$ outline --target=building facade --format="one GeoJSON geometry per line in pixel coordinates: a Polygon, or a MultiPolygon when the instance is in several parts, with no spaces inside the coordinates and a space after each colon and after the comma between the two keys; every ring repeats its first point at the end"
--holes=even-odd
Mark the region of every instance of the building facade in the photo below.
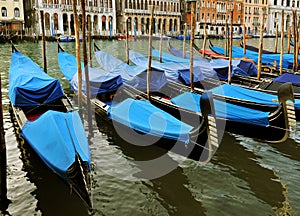
{"type": "Polygon", "coordinates": [[[0,21],[0,34],[6,34],[4,35],[12,34],[21,33],[22,29],[23,29],[24,19],[23,1],[21,0],[1,0],[0,3],[1,10],[0,21]]]}
{"type": "MultiPolygon", "coordinates": [[[[45,32],[46,36],[52,36],[64,34],[71,35],[75,35],[74,28],[74,20],[73,11],[72,0],[25,0],[25,6],[26,28],[29,34],[41,34],[41,11],[43,11],[44,16],[45,32]]],[[[92,35],[108,35],[116,33],[116,15],[115,0],[95,0],[91,1],[86,1],[86,12],[87,28],[89,28],[88,23],[91,23],[91,29],[92,35]]],[[[80,0],[77,0],[77,11],[79,19],[79,30],[81,33],[81,28],[82,12],[80,0]]]]}
{"type": "Polygon", "coordinates": [[[264,25],[264,32],[267,33],[269,28],[269,18],[268,13],[269,15],[269,7],[268,0],[245,0],[244,7],[244,22],[246,27],[247,33],[247,34],[251,34],[255,35],[259,34],[260,30],[260,25],[263,21],[264,25]]]}
{"type": "Polygon", "coordinates": [[[293,24],[292,10],[297,12],[298,27],[299,26],[300,12],[300,1],[298,0],[285,0],[281,1],[277,0],[269,0],[269,16],[268,31],[271,35],[276,33],[276,24],[279,32],[281,31],[281,23],[282,11],[284,11],[284,32],[287,32],[288,28],[292,28],[293,24]]]}
{"type": "Polygon", "coordinates": [[[230,24],[230,19],[231,11],[233,11],[233,29],[234,33],[240,33],[244,22],[243,11],[244,7],[243,6],[244,4],[242,0],[228,0],[230,1],[224,0],[197,0],[196,7],[196,33],[204,35],[204,29],[206,26],[207,33],[210,35],[220,35],[224,34],[226,24],[230,24]]]}
{"type": "Polygon", "coordinates": [[[180,0],[116,0],[117,6],[117,29],[118,33],[125,33],[126,26],[125,25],[127,19],[128,27],[128,31],[130,35],[136,35],[136,36],[149,34],[150,19],[151,13],[151,8],[153,4],[155,6],[154,17],[154,34],[158,33],[162,30],[164,34],[170,35],[174,34],[178,34],[180,31],[180,23],[181,17],[180,4],[180,0]]]}

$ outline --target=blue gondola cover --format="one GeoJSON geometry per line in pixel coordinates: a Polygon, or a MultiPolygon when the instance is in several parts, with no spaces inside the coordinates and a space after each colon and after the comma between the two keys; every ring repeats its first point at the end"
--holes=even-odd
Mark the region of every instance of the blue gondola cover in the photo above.
{"type": "MultiPolygon", "coordinates": [[[[184,63],[176,62],[178,63],[172,62],[160,63],[160,62],[152,60],[151,63],[151,67],[160,70],[164,71],[167,78],[171,80],[178,81],[183,81],[185,85],[186,83],[187,85],[190,83],[190,79],[186,74],[190,72],[190,67],[188,64],[184,63]]],[[[135,51],[131,50],[129,50],[129,57],[132,62],[137,65],[147,65],[148,61],[147,57],[135,51]]],[[[193,67],[194,77],[194,82],[197,82],[203,80],[203,75],[201,71],[199,66],[195,66],[193,67]]]]}
{"type": "Polygon", "coordinates": [[[112,106],[108,112],[112,119],[112,120],[116,121],[133,129],[146,134],[150,134],[158,137],[162,137],[175,140],[178,140],[185,143],[189,143],[189,133],[193,128],[193,127],[182,122],[177,119],[169,114],[154,106],[148,101],[144,100],[136,100],[129,98],[120,103],[112,106]]]}
{"type": "Polygon", "coordinates": [[[300,85],[300,74],[284,73],[283,74],[273,79],[273,81],[285,83],[286,82],[291,82],[291,83],[296,85],[300,85]]]}
{"type": "MultiPolygon", "coordinates": [[[[269,124],[268,118],[269,112],[264,112],[231,104],[223,101],[218,100],[214,100],[214,103],[216,115],[219,118],[227,119],[233,121],[247,123],[255,125],[268,126],[269,124]]],[[[186,92],[172,99],[171,102],[179,106],[195,112],[201,112],[200,101],[201,95],[188,92],[186,92]]]]}
{"type": "Polygon", "coordinates": [[[9,73],[9,96],[11,103],[15,106],[36,106],[40,104],[46,104],[56,100],[64,96],[64,94],[60,82],[56,79],[49,76],[35,63],[28,57],[23,55],[18,52],[14,52],[12,55],[9,73]]]}
{"type": "MultiPolygon", "coordinates": [[[[95,95],[103,93],[117,90],[122,84],[122,79],[120,75],[116,75],[105,71],[99,68],[95,68],[89,67],[88,70],[89,70],[90,90],[91,95],[95,95]]],[[[64,75],[70,83],[74,91],[78,91],[78,79],[76,58],[72,55],[71,55],[66,52],[58,52],[58,62],[61,70],[64,75]]],[[[82,89],[84,94],[86,94],[86,83],[85,79],[84,66],[82,62],[81,66],[82,70],[82,89]]]]}
{"type": "MultiPolygon", "coordinates": [[[[96,51],[95,54],[96,59],[101,67],[106,71],[113,74],[117,75],[121,75],[124,82],[133,87],[143,91],[147,89],[147,64],[141,65],[129,65],[117,58],[104,51],[96,51]]],[[[167,80],[163,70],[158,70],[152,67],[150,75],[150,87],[151,91],[160,91],[167,82],[167,80]]]]}
{"type": "Polygon", "coordinates": [[[90,154],[89,147],[80,117],[77,111],[65,113],[49,110],[33,122],[29,121],[26,122],[22,129],[22,136],[28,141],[31,146],[48,166],[56,173],[67,181],[66,171],[72,164],[75,160],[75,149],[81,157],[82,159],[90,164],[90,154]]]}

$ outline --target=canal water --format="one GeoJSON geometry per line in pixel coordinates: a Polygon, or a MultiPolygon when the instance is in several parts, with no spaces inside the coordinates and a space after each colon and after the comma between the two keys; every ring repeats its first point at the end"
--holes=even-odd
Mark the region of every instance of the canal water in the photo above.
{"type": "MultiPolygon", "coordinates": [[[[138,151],[130,144],[122,141],[113,127],[96,117],[94,118],[93,137],[90,141],[92,164],[92,195],[93,209],[89,211],[77,196],[69,193],[69,188],[45,166],[28,145],[18,141],[11,119],[9,111],[8,86],[8,76],[11,54],[11,47],[8,43],[0,46],[0,69],[2,80],[2,87],[4,110],[4,122],[7,151],[7,184],[9,204],[0,203],[1,213],[5,215],[20,215],[25,216],[40,215],[63,216],[108,215],[132,215],[136,216],[151,215],[187,215],[191,216],[208,215],[216,216],[233,215],[299,215],[300,211],[300,132],[293,133],[285,143],[279,144],[270,144],[233,134],[225,133],[218,150],[209,163],[203,164],[191,160],[187,160],[174,154],[162,152],[158,147],[154,147],[147,151],[138,151]],[[165,154],[163,163],[158,164],[153,161],[161,154],[165,154]]],[[[60,72],[57,60],[57,42],[46,42],[48,74],[61,80],[65,91],[71,99],[73,96],[68,84],[60,72]]],[[[39,65],[43,66],[42,51],[42,43],[23,42],[16,44],[18,50],[31,58],[39,65]]],[[[125,41],[94,41],[99,47],[125,61],[125,41]]],[[[148,40],[143,40],[129,41],[129,47],[147,55],[148,40]]],[[[75,43],[62,43],[63,48],[68,52],[75,55],[75,43]]],[[[265,39],[265,48],[274,49],[274,39],[265,39]]],[[[173,47],[182,48],[182,42],[172,41],[173,47]]],[[[249,39],[248,44],[258,45],[258,39],[249,39]]],[[[217,45],[222,46],[223,40],[212,40],[217,45]]],[[[153,46],[159,48],[159,41],[153,40],[153,46]]],[[[163,50],[167,52],[167,41],[164,41],[163,50]]],[[[202,40],[196,40],[195,43],[202,47],[202,40]]],[[[97,65],[93,55],[93,66],[97,65]]],[[[238,39],[233,45],[240,44],[238,39]]],[[[300,130],[299,122],[296,129],[300,130]]]]}

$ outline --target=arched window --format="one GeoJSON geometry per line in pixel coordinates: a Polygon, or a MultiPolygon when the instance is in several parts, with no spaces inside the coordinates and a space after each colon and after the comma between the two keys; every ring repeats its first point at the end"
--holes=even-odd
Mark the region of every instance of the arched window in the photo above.
{"type": "Polygon", "coordinates": [[[106,29],[106,16],[103,15],[101,19],[102,21],[102,31],[105,31],[106,29]]]}
{"type": "Polygon", "coordinates": [[[7,9],[4,7],[3,6],[1,10],[2,16],[3,17],[7,17],[7,9]]]}
{"type": "Polygon", "coordinates": [[[20,17],[20,12],[19,8],[15,8],[14,11],[14,17],[20,17]]]}

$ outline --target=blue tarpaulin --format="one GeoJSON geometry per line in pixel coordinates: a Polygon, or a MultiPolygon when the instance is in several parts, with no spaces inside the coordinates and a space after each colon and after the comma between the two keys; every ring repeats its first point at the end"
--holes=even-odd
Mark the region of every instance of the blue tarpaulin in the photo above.
{"type": "MultiPolygon", "coordinates": [[[[214,95],[221,95],[229,97],[236,98],[261,104],[264,104],[274,106],[279,106],[278,97],[277,95],[270,94],[263,92],[245,88],[233,85],[225,84],[222,85],[211,89],[214,95]]],[[[300,110],[300,99],[295,99],[294,106],[296,110],[300,110]]]]}
{"type": "Polygon", "coordinates": [[[189,143],[189,133],[193,127],[182,122],[177,119],[169,114],[154,106],[148,101],[144,100],[136,100],[129,98],[118,104],[113,105],[108,112],[112,119],[112,120],[116,121],[133,129],[146,134],[150,134],[158,137],[162,137],[175,140],[178,140],[185,143],[189,143]]]}
{"type": "Polygon", "coordinates": [[[33,122],[27,120],[22,129],[22,135],[29,143],[35,151],[47,165],[51,169],[60,176],[66,180],[67,180],[66,171],[75,161],[75,156],[76,152],[79,154],[82,160],[88,162],[90,165],[90,154],[88,142],[85,133],[80,117],[77,111],[65,113],[49,110],[33,122]]]}
{"type": "Polygon", "coordinates": [[[283,74],[273,79],[273,81],[285,83],[286,82],[291,82],[291,83],[296,85],[300,85],[300,74],[299,74],[283,73],[283,74]]]}
{"type": "MultiPolygon", "coordinates": [[[[96,51],[95,54],[96,59],[100,66],[106,71],[112,74],[120,75],[125,83],[135,88],[143,91],[147,89],[147,64],[143,65],[129,65],[117,58],[113,56],[106,52],[100,51],[96,51]]],[[[163,70],[158,70],[152,67],[150,74],[150,87],[151,91],[160,91],[163,86],[167,83],[167,80],[163,70]]]]}
{"type": "MultiPolygon", "coordinates": [[[[199,56],[194,56],[194,65],[199,65],[202,73],[203,73],[204,77],[211,78],[213,78],[223,80],[227,80],[228,78],[228,67],[229,63],[228,60],[224,59],[216,59],[210,60],[203,58],[199,56]]],[[[243,60],[232,60],[232,70],[231,75],[237,74],[245,76],[256,76],[257,74],[257,68],[252,62],[248,62],[243,60]]],[[[181,62],[186,61],[184,62],[189,63],[190,59],[189,53],[185,54],[186,58],[183,58],[183,51],[172,47],[170,47],[169,50],[175,57],[166,53],[163,53],[163,61],[181,62]]],[[[158,50],[153,50],[154,55],[156,58],[158,54],[158,50]]]]}
{"type": "Polygon", "coordinates": [[[40,104],[46,104],[54,101],[64,96],[64,94],[61,86],[59,80],[58,80],[47,75],[37,64],[32,61],[29,57],[25,56],[18,52],[13,52],[12,55],[9,73],[9,96],[11,103],[15,106],[36,106],[40,104]]]}
{"type": "MultiPolygon", "coordinates": [[[[232,54],[233,58],[245,58],[245,57],[250,59],[257,63],[258,61],[258,52],[247,50],[245,55],[243,48],[234,46],[232,48],[232,54]]],[[[274,64],[274,60],[276,63],[276,67],[279,68],[280,64],[280,54],[262,54],[262,64],[273,66],[274,64]]],[[[285,53],[283,57],[282,67],[285,69],[289,69],[293,68],[294,57],[293,54],[285,53]]],[[[224,54],[224,48],[215,46],[211,46],[210,48],[215,52],[220,54],[224,54]]]]}
{"type": "MultiPolygon", "coordinates": [[[[190,73],[190,67],[188,64],[184,63],[180,63],[171,62],[161,63],[157,61],[152,60],[151,63],[151,67],[160,70],[164,71],[167,78],[174,81],[178,81],[182,82],[187,85],[190,84],[190,79],[187,75],[187,73],[190,73]]],[[[129,50],[129,57],[132,62],[137,65],[147,65],[148,63],[148,58],[145,56],[135,51],[131,50],[129,50]]],[[[200,81],[204,78],[199,66],[195,66],[193,67],[194,77],[194,82],[198,82],[200,81]]]]}
{"type": "MultiPolygon", "coordinates": [[[[105,92],[114,91],[118,89],[122,84],[122,79],[120,75],[116,75],[102,70],[100,68],[96,68],[88,67],[89,72],[90,90],[91,95],[95,95],[100,94],[105,92]]],[[[76,58],[73,56],[65,52],[58,52],[58,62],[61,70],[64,75],[70,83],[74,91],[78,91],[78,77],[77,70],[78,72],[76,58]]],[[[82,62],[82,85],[83,93],[86,94],[86,82],[85,77],[84,66],[82,62]]]]}
{"type": "Polygon", "coordinates": [[[228,84],[224,84],[222,85],[211,89],[214,95],[220,95],[229,97],[236,98],[253,102],[261,104],[273,105],[274,106],[279,106],[278,100],[278,96],[276,95],[269,94],[259,91],[252,90],[237,86],[228,84]]]}
{"type": "MultiPolygon", "coordinates": [[[[223,101],[218,100],[214,100],[214,104],[216,115],[216,117],[226,119],[237,122],[249,123],[250,124],[264,126],[268,126],[269,124],[268,118],[269,112],[264,112],[231,104],[223,101]]],[[[192,111],[197,112],[201,112],[200,101],[201,95],[188,92],[186,92],[172,99],[171,98],[171,102],[179,106],[192,111]]]]}

